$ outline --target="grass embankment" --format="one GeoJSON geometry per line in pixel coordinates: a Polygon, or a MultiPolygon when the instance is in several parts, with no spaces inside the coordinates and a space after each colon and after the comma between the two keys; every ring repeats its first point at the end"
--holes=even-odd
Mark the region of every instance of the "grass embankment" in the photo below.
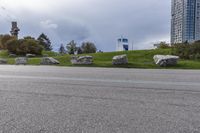
{"type": "MultiPolygon", "coordinates": [[[[94,61],[93,65],[75,65],[78,66],[97,67],[114,67],[133,68],[149,68],[153,69],[160,68],[162,68],[156,65],[155,65],[153,60],[153,56],[157,54],[162,54],[164,55],[171,54],[171,50],[169,49],[158,49],[154,50],[138,50],[132,51],[116,52],[98,53],[92,54],[88,54],[86,55],[91,55],[94,57],[94,61]],[[126,65],[114,66],[112,64],[112,60],[113,56],[117,55],[121,55],[122,54],[127,54],[129,62],[130,63],[126,65]]],[[[171,67],[167,67],[167,68],[174,69],[200,69],[200,61],[194,60],[180,60],[178,64],[175,66],[171,67]]],[[[42,54],[47,54],[52,57],[60,61],[60,64],[57,66],[73,66],[70,62],[70,55],[60,55],[54,52],[45,52],[42,54]]],[[[7,52],[5,51],[1,51],[0,54],[0,58],[4,58],[8,59],[8,63],[10,64],[14,64],[14,58],[9,58],[7,52]]],[[[34,58],[29,58],[28,63],[30,65],[39,65],[40,63],[41,57],[36,57],[34,58]]]]}

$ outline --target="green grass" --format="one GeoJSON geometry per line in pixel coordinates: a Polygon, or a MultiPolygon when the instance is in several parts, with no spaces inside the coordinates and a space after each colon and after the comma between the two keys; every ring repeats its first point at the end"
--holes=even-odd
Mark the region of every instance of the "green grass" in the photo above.
{"type": "Polygon", "coordinates": [[[43,50],[42,55],[46,55],[45,54],[51,57],[54,57],[60,55],[56,52],[50,51],[44,51],[43,50]]]}
{"type": "Polygon", "coordinates": [[[0,58],[8,58],[8,51],[5,50],[1,50],[0,53],[0,58]]]}
{"type": "MultiPolygon", "coordinates": [[[[72,65],[70,62],[70,55],[59,55],[58,53],[54,52],[48,52],[44,51],[43,54],[47,54],[61,62],[60,63],[58,66],[76,66],[83,67],[81,66],[94,67],[107,67],[112,68],[110,67],[121,68],[137,68],[156,69],[200,69],[200,61],[192,60],[180,60],[178,64],[175,66],[163,68],[164,67],[160,67],[154,64],[153,57],[154,55],[159,54],[168,55],[166,54],[171,54],[171,50],[169,49],[158,49],[154,50],[137,50],[133,51],[115,52],[98,53],[92,54],[86,54],[94,57],[94,63],[91,65],[72,65]],[[112,65],[112,60],[113,56],[117,55],[121,55],[122,54],[127,54],[129,63],[126,65],[120,65],[116,66],[112,65]]],[[[14,58],[8,58],[8,53],[5,51],[1,51],[0,54],[0,58],[7,58],[9,64],[13,64],[15,63],[14,58]]],[[[35,58],[29,58],[28,63],[30,65],[39,65],[41,60],[41,57],[37,57],[35,58]]]]}

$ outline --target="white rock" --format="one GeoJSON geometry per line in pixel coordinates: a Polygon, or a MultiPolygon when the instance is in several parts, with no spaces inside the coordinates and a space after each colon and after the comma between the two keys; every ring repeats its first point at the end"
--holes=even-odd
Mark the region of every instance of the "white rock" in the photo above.
{"type": "Polygon", "coordinates": [[[28,60],[26,57],[19,57],[15,59],[15,64],[18,65],[26,65],[28,60]]]}
{"type": "Polygon", "coordinates": [[[89,65],[93,63],[93,57],[91,56],[85,55],[87,56],[79,56],[81,57],[77,56],[72,56],[71,59],[71,63],[74,65],[89,65]]]}
{"type": "Polygon", "coordinates": [[[168,66],[172,66],[176,65],[179,59],[179,57],[178,56],[168,55],[156,55],[153,57],[155,64],[156,64],[162,67],[168,66]]]}
{"type": "Polygon", "coordinates": [[[17,55],[15,54],[9,54],[9,57],[17,57],[17,55]]]}
{"type": "Polygon", "coordinates": [[[31,58],[32,57],[36,57],[36,55],[34,54],[26,54],[26,57],[31,58]]]}
{"type": "Polygon", "coordinates": [[[41,60],[41,65],[56,65],[61,63],[57,60],[51,57],[43,57],[41,60]]]}
{"type": "Polygon", "coordinates": [[[0,58],[0,64],[7,64],[7,59],[0,58]]]}
{"type": "Polygon", "coordinates": [[[128,64],[128,60],[127,55],[116,55],[118,56],[114,56],[112,60],[112,64],[115,65],[128,64]]]}

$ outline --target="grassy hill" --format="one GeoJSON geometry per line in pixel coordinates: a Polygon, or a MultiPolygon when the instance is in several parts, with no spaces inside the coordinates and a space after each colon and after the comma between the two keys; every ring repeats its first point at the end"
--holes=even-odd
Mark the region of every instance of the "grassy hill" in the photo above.
{"type": "MultiPolygon", "coordinates": [[[[164,55],[171,54],[171,50],[169,49],[157,49],[155,50],[137,50],[133,51],[115,52],[100,53],[90,54],[86,54],[88,55],[92,55],[94,58],[94,64],[92,65],[86,65],[89,67],[114,67],[133,68],[151,68],[153,69],[158,68],[162,68],[154,64],[153,60],[153,56],[157,54],[162,54],[164,55]],[[114,66],[112,64],[112,57],[116,55],[120,55],[122,54],[127,54],[129,62],[130,63],[126,65],[114,66]]],[[[171,67],[166,67],[172,69],[200,69],[200,61],[194,60],[180,60],[177,66],[171,67]]],[[[61,62],[59,66],[73,66],[70,62],[70,55],[60,55],[54,52],[45,52],[42,54],[47,54],[52,57],[53,57],[61,62]]],[[[7,52],[5,51],[1,51],[0,54],[0,58],[7,58],[9,64],[14,64],[14,58],[9,58],[7,52]]],[[[28,62],[29,65],[39,65],[40,63],[41,57],[37,57],[35,58],[30,58],[28,62]]],[[[78,66],[86,66],[84,65],[75,65],[78,66]]]]}

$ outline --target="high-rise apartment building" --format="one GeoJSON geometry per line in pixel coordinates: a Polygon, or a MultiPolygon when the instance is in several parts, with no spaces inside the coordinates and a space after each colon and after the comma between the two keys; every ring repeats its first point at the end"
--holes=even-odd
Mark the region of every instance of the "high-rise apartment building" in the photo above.
{"type": "Polygon", "coordinates": [[[172,44],[177,43],[188,42],[192,42],[198,40],[200,40],[200,0],[172,0],[172,4],[171,15],[172,19],[171,20],[171,42],[172,44]]]}

